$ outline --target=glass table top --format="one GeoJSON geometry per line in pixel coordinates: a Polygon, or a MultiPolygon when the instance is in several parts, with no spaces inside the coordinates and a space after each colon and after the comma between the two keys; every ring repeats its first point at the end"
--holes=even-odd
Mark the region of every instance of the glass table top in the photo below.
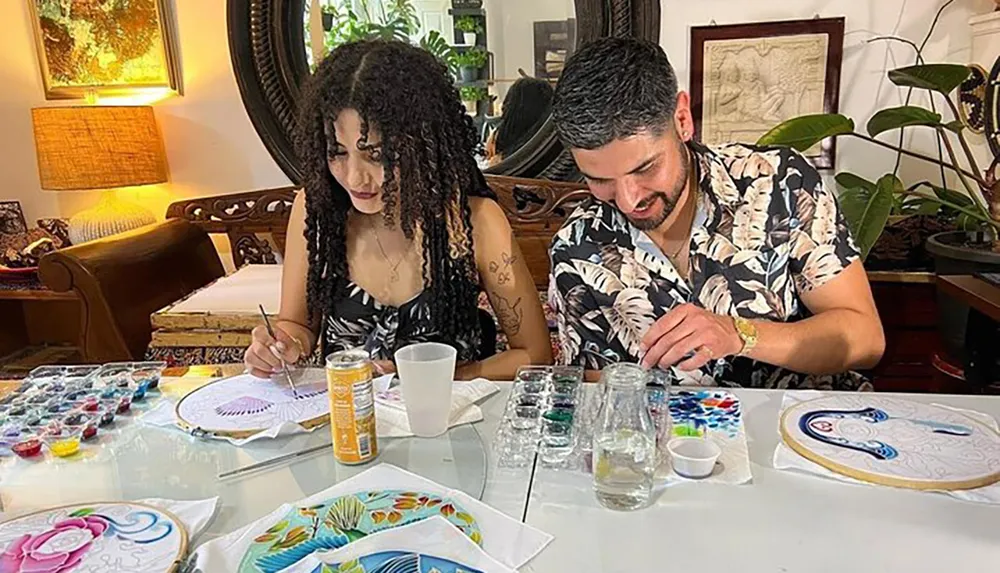
{"type": "MultiPolygon", "coordinates": [[[[18,514],[37,509],[87,501],[109,501],[157,498],[192,500],[220,496],[220,511],[202,539],[217,537],[268,514],[280,505],[308,497],[380,463],[390,463],[481,500],[486,484],[488,463],[484,442],[476,425],[461,425],[436,438],[379,438],[380,456],[367,464],[348,467],[335,462],[331,446],[269,467],[219,479],[220,475],[280,456],[331,443],[328,425],[309,433],[273,439],[261,439],[238,448],[225,441],[194,438],[176,428],[147,426],[135,419],[165,397],[151,393],[145,404],[137,404],[130,420],[98,435],[98,444],[86,447],[75,458],[60,459],[49,456],[33,461],[0,457],[0,511],[18,514]]],[[[165,394],[176,398],[200,383],[165,379],[161,385],[165,394]]]]}

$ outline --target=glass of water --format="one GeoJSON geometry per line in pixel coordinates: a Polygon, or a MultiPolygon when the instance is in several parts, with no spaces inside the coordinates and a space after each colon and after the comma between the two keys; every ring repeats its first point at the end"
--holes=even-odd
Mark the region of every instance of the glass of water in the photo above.
{"type": "Polygon", "coordinates": [[[604,400],[594,428],[592,463],[595,495],[602,505],[613,510],[635,510],[647,506],[651,499],[652,483],[657,461],[656,448],[656,430],[647,408],[646,387],[649,377],[648,373],[636,364],[617,364],[605,368],[601,375],[604,388],[604,400]]]}

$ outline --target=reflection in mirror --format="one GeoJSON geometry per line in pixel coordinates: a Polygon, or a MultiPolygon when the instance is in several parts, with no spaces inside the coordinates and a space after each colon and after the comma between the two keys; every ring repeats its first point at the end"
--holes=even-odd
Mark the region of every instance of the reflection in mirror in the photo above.
{"type": "Polygon", "coordinates": [[[496,166],[526,144],[545,122],[550,112],[553,89],[565,62],[576,46],[576,21],[574,17],[574,0],[307,0],[303,19],[307,57],[311,70],[334,47],[343,43],[374,37],[407,41],[427,49],[447,65],[452,72],[468,113],[473,117],[484,144],[484,154],[479,159],[481,167],[496,166]]]}

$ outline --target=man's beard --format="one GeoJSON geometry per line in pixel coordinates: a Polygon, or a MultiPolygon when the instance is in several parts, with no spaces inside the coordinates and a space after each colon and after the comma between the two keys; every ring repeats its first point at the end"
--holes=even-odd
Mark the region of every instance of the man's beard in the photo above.
{"type": "Polygon", "coordinates": [[[642,231],[650,231],[659,228],[674,210],[689,176],[690,164],[688,153],[684,146],[680,143],[681,174],[670,193],[660,192],[654,193],[637,205],[637,210],[641,210],[658,202],[662,202],[663,206],[659,214],[653,217],[638,219],[627,218],[633,226],[642,231]]]}

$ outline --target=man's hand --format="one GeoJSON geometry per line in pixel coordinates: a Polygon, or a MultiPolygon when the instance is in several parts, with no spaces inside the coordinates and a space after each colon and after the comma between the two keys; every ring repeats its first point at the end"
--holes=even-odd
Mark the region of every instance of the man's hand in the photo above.
{"type": "Polygon", "coordinates": [[[676,365],[681,371],[691,371],[699,368],[711,360],[737,354],[743,349],[743,342],[738,333],[732,317],[719,315],[691,304],[683,304],[671,310],[653,324],[641,341],[640,348],[643,353],[642,365],[647,368],[659,367],[666,368],[676,365]]]}

